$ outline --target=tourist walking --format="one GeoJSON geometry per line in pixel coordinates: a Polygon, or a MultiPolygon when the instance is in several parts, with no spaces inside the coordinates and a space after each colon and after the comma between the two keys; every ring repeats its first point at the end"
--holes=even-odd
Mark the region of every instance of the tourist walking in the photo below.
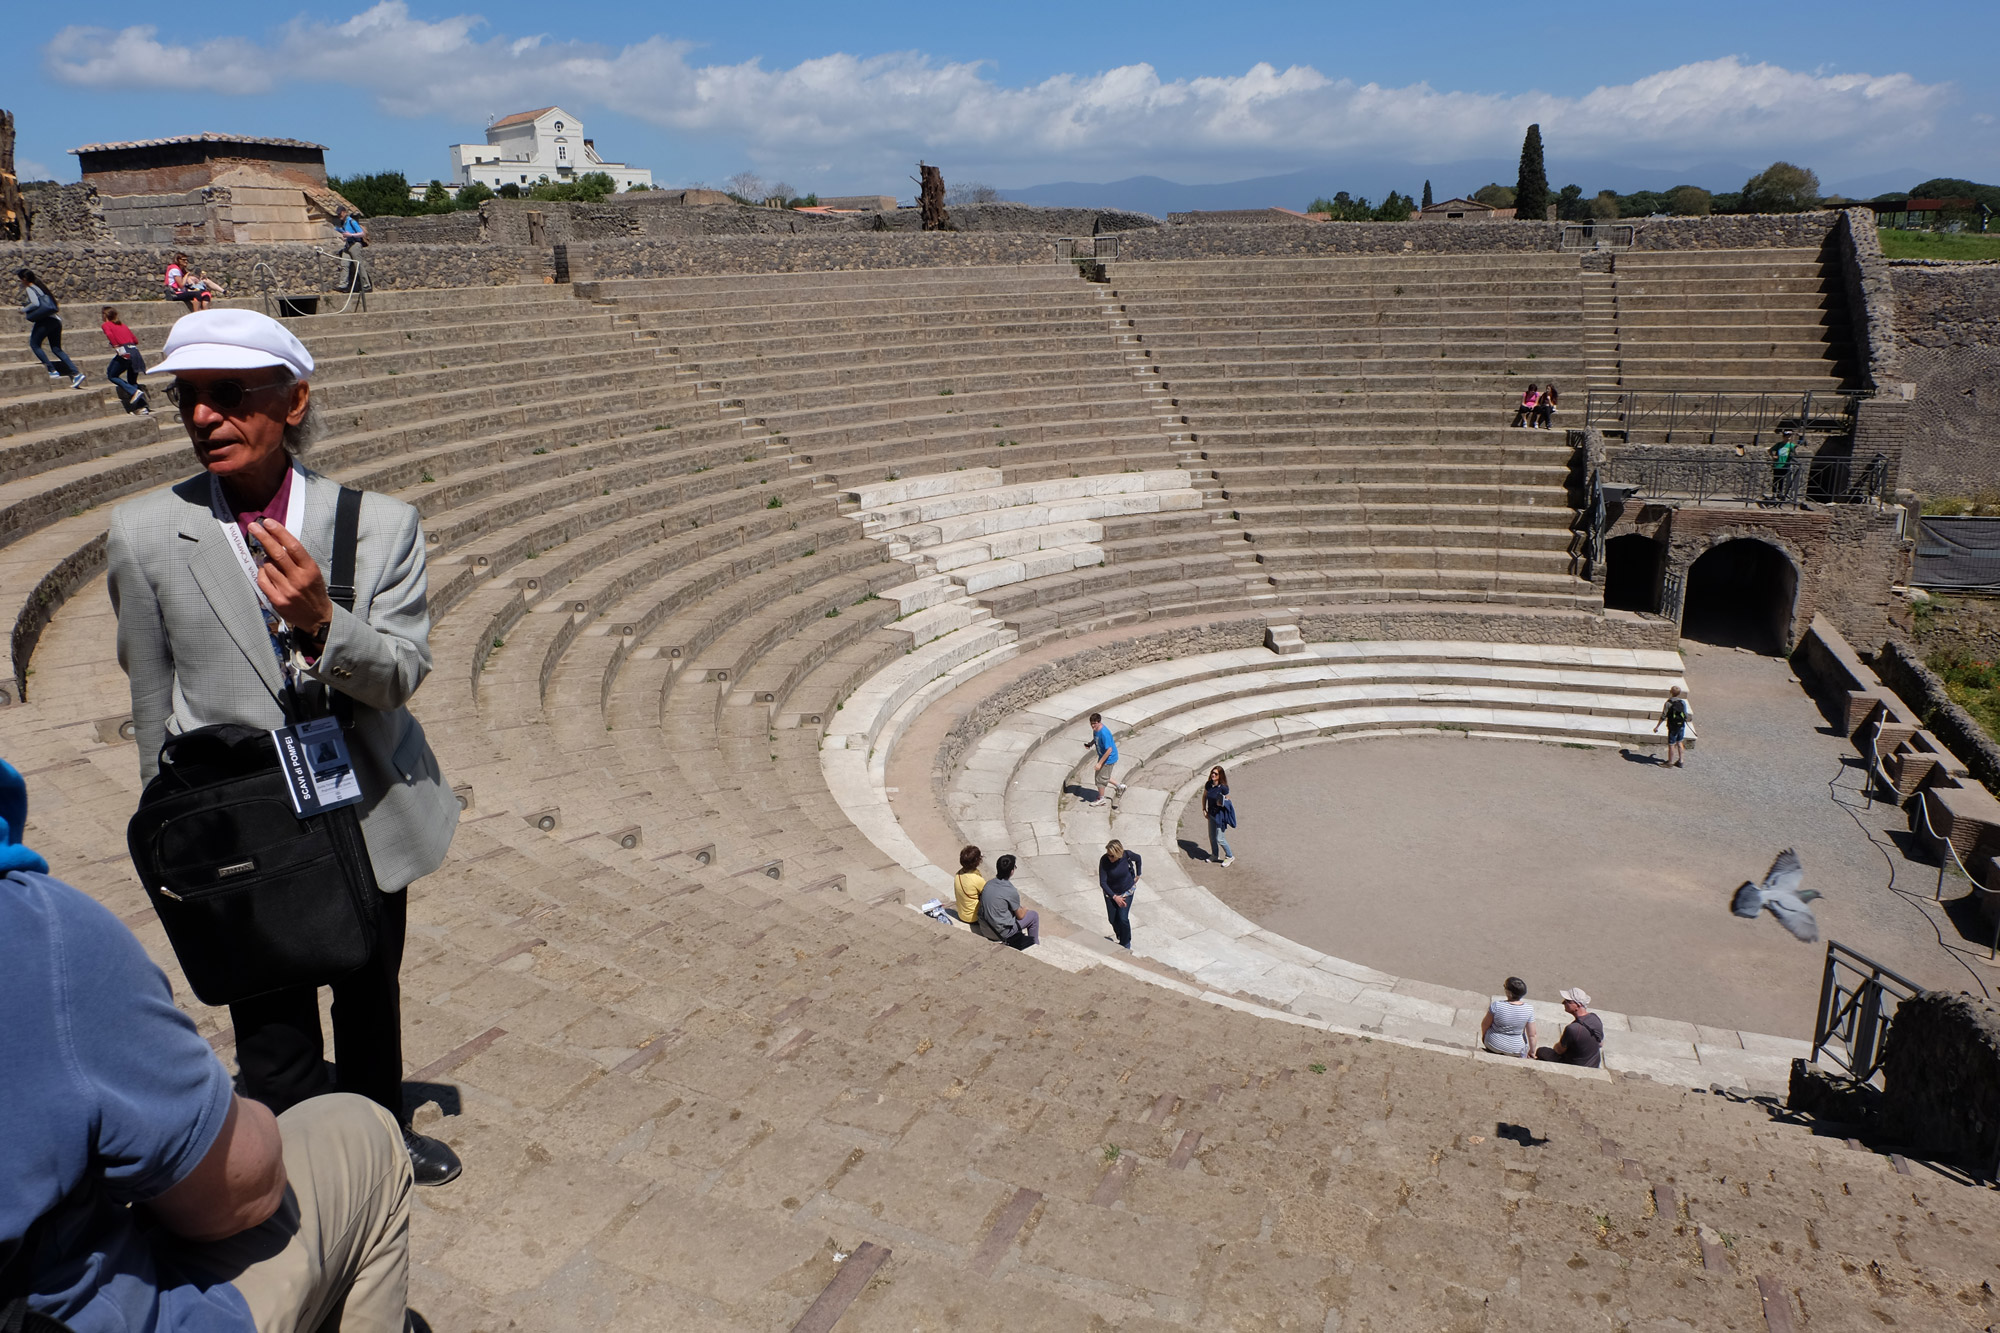
{"type": "Polygon", "coordinates": [[[1667,754],[1665,765],[1678,768],[1683,766],[1686,736],[1691,724],[1691,706],[1680,685],[1670,687],[1670,692],[1653,729],[1657,734],[1664,725],[1666,730],[1667,754]]]}
{"type": "Polygon", "coordinates": [[[148,397],[140,379],[147,371],[132,330],[121,322],[116,308],[106,306],[101,308],[101,329],[111,346],[113,354],[106,371],[107,377],[119,394],[122,403],[128,413],[152,414],[148,397]]]}
{"type": "Polygon", "coordinates": [[[412,1131],[404,1112],[399,973],[404,950],[409,885],[441,864],[458,823],[459,807],[407,702],[431,669],[424,538],[416,509],[373,492],[359,495],[350,604],[327,587],[342,487],[302,462],[315,430],[311,354],[285,326],[256,311],[225,309],[184,315],[170,332],[157,373],[176,376],[169,391],[201,468],[192,478],[121,504],[110,516],[107,588],[117,620],[117,656],[129,679],[140,779],[152,782],[169,739],[218,723],[270,730],[287,726],[288,711],[339,716],[366,854],[359,867],[377,922],[374,944],[363,966],[332,983],[336,1076],[326,1077],[318,989],[307,983],[252,996],[229,1005],[243,1093],[279,1111],[333,1090],[362,1094],[397,1118],[419,1184],[441,1184],[457,1176],[461,1164],[448,1146],[412,1131]]]}
{"type": "Polygon", "coordinates": [[[1524,981],[1517,977],[1508,977],[1504,983],[1505,997],[1494,997],[1481,1021],[1480,1034],[1485,1049],[1494,1053],[1522,1058],[1533,1058],[1535,1034],[1533,1006],[1525,1001],[1527,988],[1524,981]]]}
{"type": "Polygon", "coordinates": [[[1126,790],[1125,784],[1115,782],[1115,769],[1119,759],[1119,752],[1111,730],[1104,724],[1100,713],[1092,713],[1088,719],[1093,734],[1084,747],[1095,750],[1097,761],[1094,778],[1098,801],[1104,800],[1108,789],[1114,788],[1120,795],[1126,790]]]}
{"type": "Polygon", "coordinates": [[[1141,871],[1141,858],[1137,853],[1126,850],[1120,840],[1113,839],[1107,845],[1105,854],[1100,858],[1098,873],[1101,891],[1104,895],[1108,919],[1118,944],[1129,951],[1131,947],[1130,911],[1141,871]]]}
{"type": "Polygon", "coordinates": [[[1023,910],[1018,890],[1010,879],[1018,863],[1014,854],[1002,854],[995,862],[995,878],[986,882],[978,899],[977,917],[972,930],[983,937],[1018,950],[1025,950],[1039,944],[1039,914],[1033,910],[1023,910]]]}
{"type": "Polygon", "coordinates": [[[132,932],[101,904],[51,874],[45,858],[21,843],[28,796],[19,772],[0,759],[0,1015],[0,1124],[0,1251],[0,1328],[89,1330],[332,1329],[386,1333],[428,1326],[406,1314],[411,1165],[391,1116],[364,1098],[339,1094],[303,1101],[280,1115],[234,1092],[227,1072],[132,932]]]}
{"type": "Polygon", "coordinates": [[[1552,428],[1552,418],[1557,408],[1559,400],[1559,392],[1557,386],[1551,383],[1540,391],[1533,413],[1533,422],[1536,427],[1547,429],[1552,428]]]}
{"type": "Polygon", "coordinates": [[[981,850],[977,846],[967,845],[961,849],[959,856],[960,868],[954,879],[955,906],[959,921],[970,924],[976,920],[981,897],[986,881],[978,870],[982,860],[981,850]]]}
{"type": "Polygon", "coordinates": [[[32,270],[21,268],[16,271],[22,290],[21,309],[30,327],[29,348],[45,368],[50,379],[61,380],[67,373],[73,389],[83,389],[86,379],[64,351],[62,345],[62,323],[59,313],[59,305],[46,286],[32,270]]]}
{"type": "Polygon", "coordinates": [[[1204,788],[1203,804],[1207,825],[1211,861],[1225,867],[1233,862],[1233,853],[1222,831],[1235,826],[1237,821],[1224,768],[1216,765],[1211,770],[1204,788]]]}
{"type": "Polygon", "coordinates": [[[1579,987],[1559,991],[1564,1009],[1571,1021],[1560,1032],[1555,1046],[1539,1048],[1534,1057],[1540,1061],[1556,1062],[1591,1068],[1600,1068],[1604,1029],[1602,1019],[1589,1011],[1590,996],[1579,987]]]}

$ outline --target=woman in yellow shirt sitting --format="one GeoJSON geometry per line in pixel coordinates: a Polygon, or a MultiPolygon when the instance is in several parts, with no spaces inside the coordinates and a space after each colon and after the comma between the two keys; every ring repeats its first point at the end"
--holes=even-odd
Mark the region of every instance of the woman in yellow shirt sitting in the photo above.
{"type": "Polygon", "coordinates": [[[976,920],[980,899],[986,880],[978,871],[983,855],[977,846],[967,845],[959,852],[960,870],[954,878],[955,903],[958,918],[969,925],[976,920]]]}

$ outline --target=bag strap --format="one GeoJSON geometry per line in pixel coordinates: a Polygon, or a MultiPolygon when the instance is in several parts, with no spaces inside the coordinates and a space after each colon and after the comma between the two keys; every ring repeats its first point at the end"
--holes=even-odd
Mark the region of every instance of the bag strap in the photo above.
{"type": "MultiPolygon", "coordinates": [[[[353,612],[356,599],[355,574],[362,491],[343,485],[338,492],[331,566],[327,589],[331,600],[344,611],[353,612]]],[[[328,708],[345,730],[353,727],[353,699],[337,690],[328,689],[328,708]]]]}

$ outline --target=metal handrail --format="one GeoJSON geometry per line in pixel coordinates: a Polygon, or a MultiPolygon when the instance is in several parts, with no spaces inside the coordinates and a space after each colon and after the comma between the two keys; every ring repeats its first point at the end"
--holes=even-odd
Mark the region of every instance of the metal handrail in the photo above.
{"type": "Polygon", "coordinates": [[[1864,460],[1844,455],[1794,455],[1789,465],[1781,469],[1761,453],[1738,456],[1628,445],[1605,456],[1606,483],[1632,486],[1635,492],[1651,499],[1689,499],[1700,505],[1719,500],[1751,505],[1790,507],[1805,501],[1833,504],[1864,504],[1880,499],[1887,488],[1887,458],[1879,453],[1864,460]]]}
{"type": "Polygon", "coordinates": [[[274,318],[278,317],[278,280],[273,266],[267,261],[260,260],[255,263],[251,271],[250,280],[254,283],[261,281],[261,290],[267,316],[274,318]]]}
{"type": "Polygon", "coordinates": [[[1789,425],[1795,429],[1838,434],[1851,433],[1857,401],[1870,396],[1863,392],[1816,390],[1788,393],[1681,390],[1590,390],[1586,396],[1584,425],[1631,433],[1633,427],[1663,428],[1669,443],[1677,430],[1713,441],[1720,431],[1746,432],[1759,439],[1765,431],[1789,425]]]}
{"type": "Polygon", "coordinates": [[[1917,984],[1832,940],[1827,946],[1817,1021],[1810,1060],[1817,1062],[1823,1052],[1858,1082],[1867,1083],[1881,1070],[1885,1040],[1892,1020],[1883,997],[1899,1000],[1913,997],[1922,990],[1917,984]],[[1841,969],[1861,974],[1851,986],[1842,984],[1841,969]],[[1841,1049],[1835,1052],[1829,1044],[1837,1040],[1841,1049]]]}

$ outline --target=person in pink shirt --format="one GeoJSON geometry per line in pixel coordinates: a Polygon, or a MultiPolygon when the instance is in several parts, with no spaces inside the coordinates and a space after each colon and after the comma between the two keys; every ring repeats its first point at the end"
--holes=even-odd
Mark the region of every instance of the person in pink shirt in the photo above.
{"type": "Polygon", "coordinates": [[[122,403],[128,413],[152,414],[147,394],[140,380],[146,369],[133,331],[119,320],[119,311],[112,307],[101,307],[101,329],[112,347],[113,357],[107,369],[107,377],[118,392],[122,403]]]}
{"type": "Polygon", "coordinates": [[[1533,422],[1533,417],[1540,400],[1539,386],[1531,382],[1523,393],[1512,425],[1516,427],[1531,426],[1533,422]]]}

